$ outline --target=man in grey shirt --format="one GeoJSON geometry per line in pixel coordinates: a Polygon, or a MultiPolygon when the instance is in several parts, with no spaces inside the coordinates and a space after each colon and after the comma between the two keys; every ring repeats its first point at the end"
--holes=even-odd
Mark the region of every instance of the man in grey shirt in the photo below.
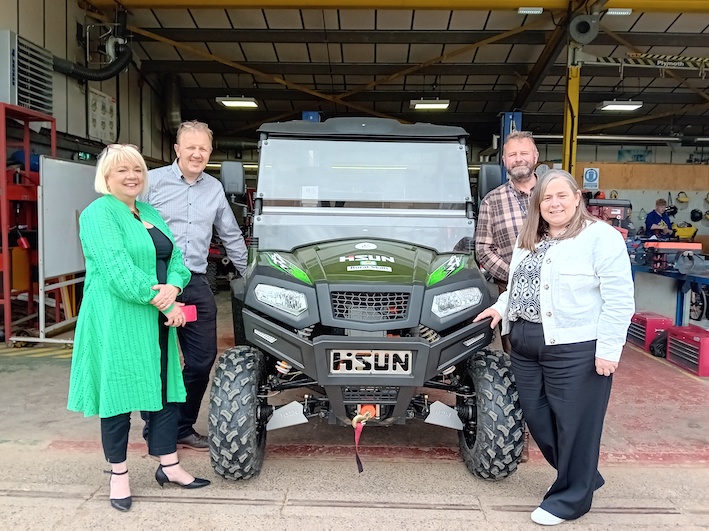
{"type": "Polygon", "coordinates": [[[206,451],[209,447],[207,437],[196,432],[193,426],[197,419],[201,402],[209,381],[209,375],[217,353],[217,306],[206,277],[207,259],[214,227],[237,271],[243,275],[247,261],[247,251],[241,231],[225,195],[222,184],[204,171],[211,155],[213,135],[207,124],[190,120],[179,125],[175,146],[176,159],[173,164],[149,171],[149,189],[142,199],[156,208],[168,225],[192,275],[191,280],[177,300],[185,304],[194,304],[197,309],[197,320],[177,329],[184,360],[183,376],[187,393],[186,402],[179,405],[178,428],[178,447],[206,451]]]}

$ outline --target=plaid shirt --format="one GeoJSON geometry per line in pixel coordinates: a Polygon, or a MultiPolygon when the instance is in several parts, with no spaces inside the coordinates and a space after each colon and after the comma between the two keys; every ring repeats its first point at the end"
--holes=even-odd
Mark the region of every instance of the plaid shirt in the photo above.
{"type": "Polygon", "coordinates": [[[525,220],[529,204],[530,195],[519,191],[508,181],[488,193],[481,202],[478,218],[475,237],[475,249],[478,262],[481,268],[486,270],[497,280],[507,283],[509,274],[509,267],[517,237],[525,220]]]}

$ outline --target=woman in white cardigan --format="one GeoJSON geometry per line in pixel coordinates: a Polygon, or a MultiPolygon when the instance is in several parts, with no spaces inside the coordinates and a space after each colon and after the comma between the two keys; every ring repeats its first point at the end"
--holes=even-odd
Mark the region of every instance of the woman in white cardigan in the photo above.
{"type": "Polygon", "coordinates": [[[492,329],[502,320],[502,334],[508,333],[512,345],[511,362],[524,415],[531,434],[548,462],[557,470],[557,478],[531,516],[537,524],[552,525],[580,517],[590,510],[593,494],[605,482],[598,470],[601,435],[612,384],[612,375],[617,368],[634,308],[634,292],[629,257],[620,231],[588,215],[575,179],[563,170],[551,170],[538,181],[531,197],[527,219],[519,235],[512,259],[508,287],[495,304],[478,315],[474,321],[490,318],[492,329]]]}

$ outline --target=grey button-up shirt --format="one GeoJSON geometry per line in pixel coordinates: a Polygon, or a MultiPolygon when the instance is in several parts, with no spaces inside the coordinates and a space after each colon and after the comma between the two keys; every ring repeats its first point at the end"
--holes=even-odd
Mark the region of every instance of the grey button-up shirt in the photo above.
{"type": "Polygon", "coordinates": [[[149,190],[140,199],[156,208],[167,223],[182,254],[187,268],[196,273],[205,273],[207,268],[207,259],[214,227],[237,271],[243,275],[247,262],[247,251],[243,237],[233,212],[226,198],[223,187],[217,179],[203,172],[192,185],[184,179],[176,160],[173,164],[149,171],[149,190]]]}

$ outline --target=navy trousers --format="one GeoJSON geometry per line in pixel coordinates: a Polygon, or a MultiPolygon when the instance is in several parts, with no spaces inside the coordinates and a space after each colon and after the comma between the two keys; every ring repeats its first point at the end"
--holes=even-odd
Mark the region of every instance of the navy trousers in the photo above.
{"type": "Polygon", "coordinates": [[[594,491],[602,486],[604,481],[598,470],[601,436],[612,384],[612,377],[598,375],[595,370],[596,340],[562,345],[545,345],[542,325],[521,320],[513,323],[509,334],[512,350],[510,358],[522,409],[530,432],[549,464],[557,470],[557,478],[545,496],[540,507],[558,517],[569,520],[578,518],[590,510],[594,491]]]}
{"type": "MultiPolygon", "coordinates": [[[[167,402],[167,358],[168,328],[164,324],[166,317],[159,313],[159,339],[161,355],[161,377],[163,410],[148,412],[141,412],[142,418],[151,425],[150,432],[144,429],[144,436],[147,442],[150,455],[156,456],[165,455],[176,452],[177,428],[177,404],[167,402]]],[[[101,418],[101,431],[102,443],[106,460],[111,463],[120,463],[126,461],[131,412],[122,414],[111,417],[101,418]]]]}
{"type": "MultiPolygon", "coordinates": [[[[162,410],[155,412],[141,412],[141,416],[150,423],[150,428],[147,438],[148,450],[150,455],[155,456],[167,455],[176,452],[177,428],[177,403],[166,403],[162,410]]],[[[128,438],[130,429],[130,413],[125,413],[113,417],[101,418],[101,429],[102,443],[106,460],[111,463],[120,463],[126,461],[127,455],[128,438]]]]}
{"type": "Polygon", "coordinates": [[[193,426],[197,420],[202,400],[209,382],[210,373],[217,354],[217,308],[214,296],[209,286],[206,275],[193,273],[190,281],[177,300],[186,304],[195,304],[197,311],[197,320],[177,329],[180,345],[184,359],[183,376],[186,389],[186,402],[178,404],[178,440],[195,433],[193,426]]]}

